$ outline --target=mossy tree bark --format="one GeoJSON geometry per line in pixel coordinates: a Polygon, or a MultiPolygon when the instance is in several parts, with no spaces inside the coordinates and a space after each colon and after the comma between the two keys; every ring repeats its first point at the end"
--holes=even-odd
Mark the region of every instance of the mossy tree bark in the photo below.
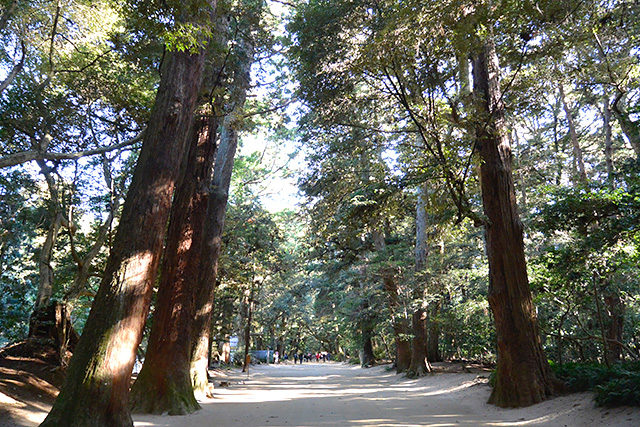
{"type": "Polygon", "coordinates": [[[473,66],[474,91],[478,107],[479,123],[476,130],[476,141],[481,160],[481,185],[484,210],[487,219],[486,230],[486,248],[489,265],[489,302],[495,319],[498,353],[497,378],[489,402],[502,407],[528,406],[539,402],[555,392],[558,384],[551,372],[541,344],[538,327],[527,276],[522,226],[517,209],[511,167],[511,153],[504,120],[504,109],[499,84],[499,66],[494,44],[488,39],[477,54],[473,66]]]}
{"type": "Polygon", "coordinates": [[[135,352],[141,340],[164,242],[171,201],[195,106],[204,63],[204,54],[167,53],[163,67],[162,77],[143,144],[102,281],[78,345],[71,361],[65,382],[53,407],[42,426],[88,427],[133,426],[128,402],[131,373],[135,360],[135,352]]]}

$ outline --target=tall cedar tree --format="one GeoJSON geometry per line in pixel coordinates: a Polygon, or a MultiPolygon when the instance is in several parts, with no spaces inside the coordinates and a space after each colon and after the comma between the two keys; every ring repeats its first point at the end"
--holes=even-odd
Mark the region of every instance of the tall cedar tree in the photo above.
{"type": "Polygon", "coordinates": [[[100,287],[95,299],[82,336],[70,363],[65,382],[53,408],[41,426],[89,427],[133,426],[129,408],[129,389],[132,370],[150,305],[151,297],[163,246],[172,198],[196,103],[204,66],[205,52],[198,53],[170,52],[165,57],[160,84],[140,155],[123,209],[121,219],[100,287]]]}
{"type": "Polygon", "coordinates": [[[200,408],[196,400],[191,382],[190,360],[191,333],[195,311],[194,293],[196,288],[203,235],[203,227],[207,211],[209,187],[216,149],[216,132],[218,125],[218,118],[211,105],[204,105],[204,112],[195,119],[190,138],[190,147],[183,165],[184,170],[173,201],[166,246],[162,263],[162,275],[158,290],[157,302],[144,365],[131,391],[131,404],[133,412],[177,415],[190,413],[200,408]]]}
{"type": "Polygon", "coordinates": [[[235,70],[230,97],[232,101],[232,109],[224,120],[210,191],[202,245],[196,296],[196,313],[192,332],[191,355],[191,374],[194,390],[197,395],[208,394],[208,377],[207,373],[213,300],[225,218],[234,159],[238,142],[238,133],[243,123],[243,114],[247,93],[250,86],[250,71],[255,55],[255,43],[249,38],[244,38],[237,43],[239,62],[235,70]]]}
{"type": "Polygon", "coordinates": [[[486,249],[489,266],[489,302],[495,319],[498,353],[497,378],[489,402],[502,407],[528,406],[542,401],[557,390],[558,384],[550,370],[541,342],[527,274],[523,238],[523,227],[518,215],[511,165],[511,151],[504,118],[504,110],[499,83],[499,65],[494,43],[490,40],[485,42],[474,60],[473,69],[474,92],[480,115],[486,119],[479,122],[476,131],[476,142],[481,160],[480,177],[484,210],[487,220],[485,228],[486,238],[486,249]]]}

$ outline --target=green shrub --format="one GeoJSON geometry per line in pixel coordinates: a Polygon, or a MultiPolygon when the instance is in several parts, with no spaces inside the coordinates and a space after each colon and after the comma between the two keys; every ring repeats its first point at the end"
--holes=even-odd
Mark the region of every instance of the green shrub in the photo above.
{"type": "Polygon", "coordinates": [[[640,372],[629,372],[624,377],[613,379],[601,385],[595,387],[596,394],[595,399],[597,405],[610,407],[623,406],[640,406],[640,372]]]}
{"type": "Polygon", "coordinates": [[[557,377],[565,383],[568,391],[573,392],[578,392],[590,390],[611,378],[610,368],[608,368],[604,365],[593,363],[569,363],[562,365],[551,364],[552,369],[557,377]]]}
{"type": "Polygon", "coordinates": [[[628,405],[633,406],[640,406],[640,362],[626,362],[609,367],[595,363],[568,363],[560,366],[551,362],[551,368],[559,379],[565,382],[568,391],[577,392],[591,390],[596,392],[595,400],[597,405],[611,407],[628,405]]]}

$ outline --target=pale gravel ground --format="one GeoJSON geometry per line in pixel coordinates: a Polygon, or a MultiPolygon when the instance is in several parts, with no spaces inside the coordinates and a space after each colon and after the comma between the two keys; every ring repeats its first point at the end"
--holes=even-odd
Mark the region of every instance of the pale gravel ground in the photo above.
{"type": "MultiPolygon", "coordinates": [[[[230,371],[226,375],[217,371],[215,398],[201,401],[203,409],[187,416],[135,416],[135,427],[287,427],[338,426],[353,427],[386,426],[390,427],[409,426],[443,427],[448,426],[617,426],[640,426],[640,408],[601,409],[594,406],[591,393],[582,393],[559,397],[528,408],[516,409],[501,409],[486,404],[490,391],[485,379],[477,378],[479,374],[447,373],[410,380],[388,371],[383,366],[367,369],[335,363],[308,363],[301,365],[285,365],[253,366],[248,376],[237,371],[230,371]],[[230,382],[229,387],[219,387],[220,380],[230,382]]],[[[18,426],[36,426],[45,417],[47,407],[24,408],[18,426]]],[[[8,404],[0,399],[0,405],[8,404]]]]}

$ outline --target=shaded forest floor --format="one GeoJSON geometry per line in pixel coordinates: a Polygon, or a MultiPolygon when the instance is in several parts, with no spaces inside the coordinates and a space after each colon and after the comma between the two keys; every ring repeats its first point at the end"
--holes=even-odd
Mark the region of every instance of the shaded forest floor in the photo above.
{"type": "MultiPolygon", "coordinates": [[[[311,363],[300,365],[289,364],[252,366],[248,375],[236,369],[211,371],[215,378],[215,398],[201,402],[203,409],[187,416],[135,416],[136,426],[192,427],[206,425],[221,425],[233,427],[270,426],[449,426],[459,425],[480,426],[640,426],[640,408],[624,408],[608,409],[595,407],[592,393],[581,393],[561,396],[528,408],[502,409],[486,404],[490,391],[487,371],[477,366],[462,367],[459,363],[436,363],[436,373],[419,379],[408,379],[391,371],[387,365],[367,369],[338,363],[311,363]]],[[[62,372],[55,368],[55,354],[45,349],[38,350],[22,345],[0,351],[0,427],[36,426],[45,418],[62,380],[62,372]]]]}

